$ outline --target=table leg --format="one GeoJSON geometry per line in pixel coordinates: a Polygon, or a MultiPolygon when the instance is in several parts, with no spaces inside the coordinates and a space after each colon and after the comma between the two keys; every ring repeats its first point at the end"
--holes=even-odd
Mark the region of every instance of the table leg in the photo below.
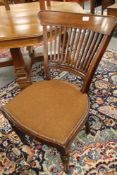
{"type": "Polygon", "coordinates": [[[8,0],[4,0],[4,3],[6,10],[10,10],[10,8],[8,0]]]}
{"type": "Polygon", "coordinates": [[[93,15],[95,12],[95,5],[96,1],[94,0],[90,0],[90,11],[93,15]]]}
{"type": "Polygon", "coordinates": [[[21,89],[25,88],[26,87],[31,84],[31,76],[30,74],[31,70],[31,65],[29,70],[28,70],[24,61],[20,48],[11,48],[10,51],[11,55],[13,59],[13,63],[15,68],[15,71],[17,79],[16,80],[19,85],[20,85],[21,89]]]}

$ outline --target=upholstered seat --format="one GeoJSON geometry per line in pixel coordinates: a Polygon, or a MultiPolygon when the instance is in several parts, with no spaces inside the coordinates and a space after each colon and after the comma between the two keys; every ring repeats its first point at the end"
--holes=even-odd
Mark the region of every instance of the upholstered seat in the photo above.
{"type": "Polygon", "coordinates": [[[12,114],[11,117],[13,116],[17,122],[18,125],[18,123],[22,125],[25,129],[30,130],[37,135],[39,134],[40,137],[44,138],[46,134],[46,139],[53,142],[58,143],[62,145],[66,144],[66,138],[67,138],[72,135],[70,134],[75,132],[76,126],[78,127],[83,120],[85,120],[89,105],[88,104],[88,98],[87,94],[83,94],[78,87],[72,84],[65,81],[57,80],[52,80],[50,81],[43,81],[39,83],[36,83],[32,85],[25,90],[5,106],[5,108],[8,112],[12,114]]]}

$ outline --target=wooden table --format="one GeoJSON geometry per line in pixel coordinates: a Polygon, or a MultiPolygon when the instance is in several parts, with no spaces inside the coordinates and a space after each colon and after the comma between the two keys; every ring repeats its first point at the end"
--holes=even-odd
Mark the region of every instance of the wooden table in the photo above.
{"type": "MultiPolygon", "coordinates": [[[[117,17],[117,3],[116,3],[112,5],[108,7],[107,8],[107,15],[109,15],[117,17]]],[[[117,25],[115,29],[117,32],[117,25]]]]}
{"type": "MultiPolygon", "coordinates": [[[[35,45],[42,41],[42,27],[39,20],[37,15],[39,11],[39,2],[33,2],[31,3],[26,3],[10,5],[10,11],[6,11],[4,7],[0,5],[0,20],[1,18],[0,25],[0,49],[7,48],[9,48],[13,59],[13,63],[14,65],[17,78],[17,82],[18,82],[21,88],[23,88],[31,84],[30,75],[30,73],[31,67],[28,72],[20,49],[22,47],[35,45]]],[[[52,2],[51,8],[49,9],[53,10],[66,11],[71,12],[82,13],[84,12],[82,8],[78,3],[62,2],[52,2]]]]}

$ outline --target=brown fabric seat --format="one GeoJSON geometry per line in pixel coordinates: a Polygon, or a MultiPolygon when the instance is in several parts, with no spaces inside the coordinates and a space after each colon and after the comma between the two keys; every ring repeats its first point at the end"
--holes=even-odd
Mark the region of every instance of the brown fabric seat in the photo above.
{"type": "Polygon", "coordinates": [[[79,88],[72,84],[65,81],[57,80],[52,80],[50,81],[43,81],[39,83],[36,83],[32,85],[25,90],[5,106],[5,109],[11,113],[13,118],[26,129],[31,130],[39,136],[52,141],[59,144],[63,145],[66,143],[67,139],[71,134],[75,132],[76,126],[80,125],[81,121],[85,119],[88,108],[88,99],[87,94],[85,94],[81,93],[79,88]]]}

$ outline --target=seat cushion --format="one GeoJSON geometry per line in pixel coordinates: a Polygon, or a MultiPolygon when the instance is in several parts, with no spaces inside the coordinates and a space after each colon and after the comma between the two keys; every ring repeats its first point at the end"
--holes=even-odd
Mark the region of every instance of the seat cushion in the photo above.
{"type": "Polygon", "coordinates": [[[69,139],[76,131],[78,127],[80,127],[82,123],[86,118],[87,113],[88,109],[88,98],[87,94],[83,94],[77,86],[62,80],[47,80],[49,81],[44,81],[36,83],[30,86],[24,90],[12,100],[7,104],[3,107],[10,115],[13,120],[28,131],[30,131],[38,137],[40,137],[46,140],[54,142],[60,145],[64,145],[69,139]]]}

